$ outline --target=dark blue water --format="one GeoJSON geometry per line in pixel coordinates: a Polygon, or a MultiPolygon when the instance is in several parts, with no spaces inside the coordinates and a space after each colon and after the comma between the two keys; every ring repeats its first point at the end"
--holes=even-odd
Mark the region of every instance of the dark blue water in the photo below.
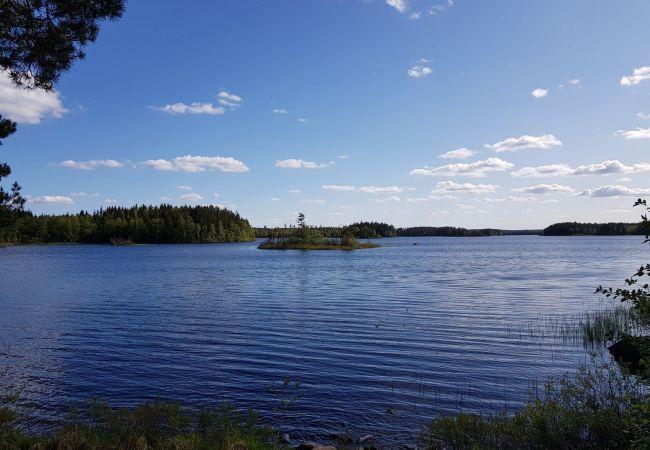
{"type": "Polygon", "coordinates": [[[159,396],[180,400],[191,406],[231,402],[241,408],[252,407],[275,425],[300,438],[324,439],[329,433],[375,434],[387,443],[409,439],[422,423],[436,414],[459,411],[493,411],[522,405],[532,381],[574,370],[587,355],[580,340],[559,339],[551,321],[538,318],[575,317],[579,312],[603,307],[592,291],[597,284],[618,284],[646,259],[648,252],[637,237],[583,237],[561,238],[527,236],[482,238],[403,238],[383,240],[383,248],[350,252],[286,252],[257,250],[255,244],[132,246],[31,246],[0,249],[0,374],[3,385],[21,388],[23,401],[37,422],[60,417],[68,404],[100,395],[115,405],[130,405],[159,396]],[[289,412],[278,412],[279,398],[267,391],[272,382],[287,378],[301,381],[300,396],[289,412]]]}

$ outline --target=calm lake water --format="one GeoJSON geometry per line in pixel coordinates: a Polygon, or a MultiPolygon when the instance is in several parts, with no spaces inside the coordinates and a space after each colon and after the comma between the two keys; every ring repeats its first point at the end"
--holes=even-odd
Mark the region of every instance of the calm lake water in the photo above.
{"type": "Polygon", "coordinates": [[[20,388],[23,402],[38,425],[59,417],[69,404],[98,396],[122,407],[160,396],[195,406],[231,402],[242,408],[250,407],[297,439],[325,439],[332,433],[373,434],[387,444],[409,440],[426,420],[439,413],[463,411],[495,411],[522,405],[532,381],[574,370],[588,355],[580,341],[559,339],[554,323],[604,306],[592,292],[599,283],[617,285],[647,258],[649,250],[641,245],[641,237],[560,237],[515,236],[483,238],[400,238],[381,240],[382,248],[350,252],[289,252],[257,250],[256,244],[176,245],[124,247],[96,246],[31,246],[0,249],[0,384],[20,388]],[[300,394],[291,411],[279,413],[279,399],[267,390],[273,381],[301,380],[300,394]]]}

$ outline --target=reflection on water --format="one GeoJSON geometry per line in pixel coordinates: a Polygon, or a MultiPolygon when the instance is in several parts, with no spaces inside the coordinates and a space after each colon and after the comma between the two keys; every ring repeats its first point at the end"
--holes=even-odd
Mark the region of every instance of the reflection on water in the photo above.
{"type": "Polygon", "coordinates": [[[67,404],[99,395],[116,405],[131,405],[160,395],[194,405],[234,402],[239,407],[251,407],[297,437],[320,438],[346,429],[356,435],[371,433],[388,441],[410,437],[428,417],[456,411],[491,411],[521,405],[531,381],[575,369],[586,354],[580,341],[557,339],[549,321],[537,321],[537,317],[568,317],[600,305],[592,292],[597,284],[617,284],[646,258],[638,237],[558,238],[523,236],[482,238],[402,238],[383,240],[383,248],[351,252],[284,252],[256,250],[255,243],[216,245],[14,247],[0,250],[0,272],[3,278],[0,305],[0,370],[3,384],[21,388],[23,401],[31,409],[38,424],[60,416],[67,404]],[[279,399],[267,388],[286,377],[301,381],[300,396],[290,412],[278,412],[279,399]],[[540,323],[536,333],[521,332],[532,323],[540,323]]]}

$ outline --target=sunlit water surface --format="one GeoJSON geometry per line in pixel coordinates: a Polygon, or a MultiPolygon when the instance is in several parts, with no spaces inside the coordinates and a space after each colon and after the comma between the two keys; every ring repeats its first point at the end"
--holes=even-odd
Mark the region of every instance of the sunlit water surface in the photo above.
{"type": "Polygon", "coordinates": [[[411,440],[421,425],[436,414],[462,411],[494,411],[521,406],[533,381],[574,370],[588,355],[580,340],[560,338],[557,323],[603,305],[592,292],[599,283],[617,285],[647,258],[639,237],[582,237],[560,238],[523,236],[479,238],[402,238],[381,240],[382,248],[350,252],[260,251],[254,243],[214,245],[106,246],[35,246],[0,248],[0,383],[21,390],[21,399],[36,424],[46,424],[63,414],[70,404],[98,396],[123,407],[161,396],[193,406],[230,402],[241,408],[253,407],[263,418],[295,438],[326,440],[331,433],[373,434],[387,446],[411,440]],[[267,388],[273,383],[288,378],[301,381],[299,396],[290,411],[279,412],[280,399],[267,388]]]}

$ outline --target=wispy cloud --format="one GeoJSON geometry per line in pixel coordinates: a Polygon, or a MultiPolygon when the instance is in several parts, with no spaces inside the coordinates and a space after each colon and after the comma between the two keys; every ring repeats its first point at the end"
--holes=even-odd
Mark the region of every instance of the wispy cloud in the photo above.
{"type": "Polygon", "coordinates": [[[531,93],[532,96],[537,99],[547,97],[549,93],[549,91],[548,89],[536,88],[531,93]]]}
{"type": "Polygon", "coordinates": [[[322,185],[322,189],[325,190],[333,191],[338,192],[347,192],[354,191],[356,190],[355,186],[347,185],[322,185]]]}
{"type": "Polygon", "coordinates": [[[83,161],[65,160],[58,164],[59,166],[72,169],[81,170],[92,170],[100,167],[109,168],[121,168],[125,165],[118,161],[110,159],[104,160],[95,160],[83,161]]]}
{"type": "Polygon", "coordinates": [[[489,184],[477,184],[477,185],[470,183],[458,183],[451,181],[445,181],[443,182],[438,182],[435,188],[430,192],[435,195],[456,194],[486,194],[495,193],[497,186],[489,184]]]}
{"type": "Polygon", "coordinates": [[[458,163],[435,167],[425,167],[411,170],[409,174],[414,175],[439,176],[460,176],[480,178],[491,172],[496,172],[505,171],[515,166],[511,163],[495,157],[491,157],[484,160],[471,163],[458,163]]]}
{"type": "Polygon", "coordinates": [[[638,128],[634,130],[618,130],[616,135],[622,136],[624,139],[629,140],[650,139],[650,128],[638,128]]]}
{"type": "Polygon", "coordinates": [[[446,159],[466,159],[474,156],[477,152],[467,148],[463,147],[453,150],[449,151],[438,156],[439,158],[446,159]]]}
{"type": "Polygon", "coordinates": [[[643,66],[638,68],[634,69],[633,74],[628,76],[623,76],[620,80],[620,85],[625,86],[631,86],[639,84],[643,81],[650,80],[650,66],[643,66]]]}
{"type": "Polygon", "coordinates": [[[197,193],[189,193],[179,196],[180,200],[187,201],[185,202],[197,203],[203,200],[203,196],[197,193]]]}
{"type": "Polygon", "coordinates": [[[242,100],[240,96],[222,90],[217,94],[218,102],[223,106],[229,107],[233,109],[240,107],[242,100]]]}
{"type": "Polygon", "coordinates": [[[288,169],[313,169],[324,168],[328,165],[324,163],[318,163],[310,161],[306,161],[301,159],[288,159],[284,160],[277,160],[275,164],[276,167],[288,169]]]}
{"type": "Polygon", "coordinates": [[[6,71],[0,71],[0,114],[18,123],[33,124],[39,124],[43,118],[60,118],[68,111],[63,105],[59,93],[55,91],[48,92],[41,89],[26,89],[15,86],[6,71]]]}
{"type": "Polygon", "coordinates": [[[363,186],[358,189],[361,193],[374,194],[398,193],[402,193],[408,191],[412,191],[415,189],[410,187],[392,186],[363,186]]]}
{"type": "Polygon", "coordinates": [[[196,173],[197,172],[203,172],[209,170],[219,170],[225,172],[246,172],[250,169],[244,163],[231,157],[213,156],[197,156],[188,155],[176,157],[172,160],[159,159],[144,161],[142,164],[146,167],[161,171],[172,171],[196,173]]]}
{"type": "Polygon", "coordinates": [[[386,4],[387,4],[392,7],[399,12],[402,13],[406,12],[407,8],[407,2],[404,0],[386,0],[386,4]]]}
{"type": "Polygon", "coordinates": [[[427,11],[431,15],[439,14],[440,13],[451,7],[455,4],[455,0],[446,0],[446,2],[431,6],[427,11]]]}
{"type": "Polygon", "coordinates": [[[277,108],[272,110],[272,112],[275,114],[288,114],[288,110],[287,110],[283,108],[277,108]]]}
{"type": "Polygon", "coordinates": [[[537,185],[531,186],[512,189],[513,192],[540,195],[544,194],[557,192],[564,193],[569,193],[574,192],[574,189],[568,186],[556,184],[539,184],[537,185]]]}
{"type": "Polygon", "coordinates": [[[422,78],[432,74],[433,71],[428,64],[429,61],[425,59],[422,59],[415,65],[408,69],[407,75],[412,78],[422,78]]]}
{"type": "Polygon", "coordinates": [[[187,190],[191,191],[193,188],[191,186],[183,185],[177,185],[173,186],[177,189],[182,190],[187,190]]]}
{"type": "Polygon", "coordinates": [[[301,117],[297,119],[297,122],[301,123],[305,123],[309,121],[309,119],[302,117],[301,117]]]}
{"type": "Polygon", "coordinates": [[[524,135],[517,137],[511,137],[493,144],[486,144],[486,147],[491,149],[498,153],[501,152],[516,151],[526,149],[550,149],[554,147],[561,146],[563,143],[552,134],[546,134],[538,136],[524,135]]]}
{"type": "Polygon", "coordinates": [[[637,117],[641,119],[646,120],[650,119],[650,113],[646,113],[641,112],[637,113],[637,117]]]}
{"type": "Polygon", "coordinates": [[[41,204],[74,204],[74,200],[70,197],[66,196],[52,195],[46,195],[40,196],[35,197],[27,196],[26,198],[28,203],[41,204]]]}
{"type": "Polygon", "coordinates": [[[225,113],[225,108],[221,106],[216,106],[212,103],[204,103],[194,102],[190,104],[180,103],[167,104],[161,107],[152,107],[152,109],[174,115],[181,115],[185,114],[196,115],[221,115],[225,113]]]}
{"type": "Polygon", "coordinates": [[[597,163],[583,165],[573,168],[567,164],[556,164],[533,167],[524,167],[510,174],[516,177],[550,177],[569,176],[592,175],[626,174],[650,172],[650,163],[639,163],[628,166],[617,160],[609,160],[597,163]]]}
{"type": "Polygon", "coordinates": [[[633,188],[617,185],[605,185],[592,190],[588,189],[579,193],[578,196],[593,197],[597,198],[600,197],[628,197],[650,195],[650,189],[633,188]]]}
{"type": "Polygon", "coordinates": [[[577,86],[581,84],[582,80],[577,78],[573,78],[575,79],[569,79],[568,82],[570,85],[577,86]]]}

